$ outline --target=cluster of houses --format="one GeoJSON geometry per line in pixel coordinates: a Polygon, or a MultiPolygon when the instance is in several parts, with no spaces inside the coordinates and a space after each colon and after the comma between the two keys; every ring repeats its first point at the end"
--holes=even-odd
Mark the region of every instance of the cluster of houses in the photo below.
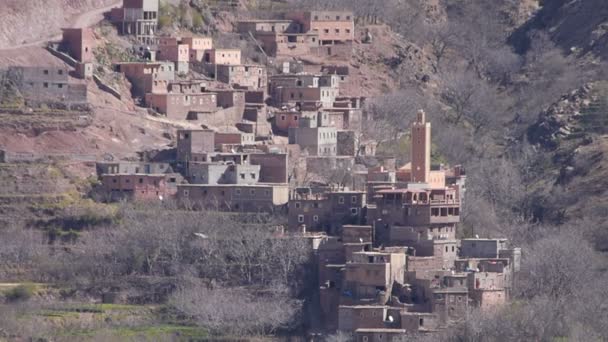
{"type": "MultiPolygon", "coordinates": [[[[519,271],[520,249],[511,247],[505,239],[456,239],[466,190],[465,168],[431,164],[431,124],[420,110],[411,126],[411,162],[398,166],[395,158],[376,158],[376,142],[365,138],[364,129],[370,119],[363,112],[365,98],[344,96],[339,91],[349,76],[348,66],[322,65],[317,72],[303,72],[299,65],[285,62],[280,69],[246,62],[238,49],[217,48],[212,38],[191,36],[170,37],[158,35],[159,0],[124,0],[124,6],[112,10],[109,17],[121,34],[134,36],[134,49],[141,52],[141,61],[118,63],[114,69],[131,82],[133,97],[152,111],[173,120],[199,124],[201,128],[177,130],[173,148],[159,153],[147,153],[141,161],[97,162],[98,200],[164,201],[171,199],[190,209],[285,215],[285,233],[311,241],[318,263],[319,315],[323,330],[351,332],[358,342],[406,340],[408,334],[433,332],[465,318],[472,307],[490,311],[508,302],[515,272],[519,271]],[[349,182],[337,181],[328,176],[331,172],[348,176],[349,182]]],[[[238,21],[235,29],[246,39],[252,39],[265,54],[281,59],[308,55],[325,58],[350,55],[355,35],[353,12],[335,11],[288,12],[279,19],[238,21]]],[[[63,68],[11,68],[23,93],[32,99],[86,102],[86,84],[72,84],[69,73],[84,79],[93,77],[96,39],[90,28],[66,29],[58,50],[74,59],[74,71],[63,68]]]]}

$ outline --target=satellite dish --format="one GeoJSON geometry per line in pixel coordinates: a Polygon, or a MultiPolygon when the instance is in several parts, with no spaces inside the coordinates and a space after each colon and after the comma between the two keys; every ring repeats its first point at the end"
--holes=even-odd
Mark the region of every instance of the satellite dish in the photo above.
{"type": "Polygon", "coordinates": [[[477,233],[475,236],[476,239],[479,239],[479,235],[477,233]]]}
{"type": "Polygon", "coordinates": [[[363,243],[363,239],[361,238],[359,238],[360,243],[363,243]]]}
{"type": "Polygon", "coordinates": [[[392,316],[388,316],[387,320],[392,323],[394,320],[392,316]]]}
{"type": "Polygon", "coordinates": [[[160,201],[164,201],[162,200],[164,199],[162,195],[159,195],[158,197],[160,201]]]}

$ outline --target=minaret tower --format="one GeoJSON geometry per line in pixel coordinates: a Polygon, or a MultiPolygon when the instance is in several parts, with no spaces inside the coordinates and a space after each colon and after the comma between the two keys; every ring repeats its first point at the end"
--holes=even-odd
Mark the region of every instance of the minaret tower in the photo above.
{"type": "Polygon", "coordinates": [[[411,128],[411,181],[417,183],[428,183],[429,179],[431,162],[431,126],[430,122],[426,122],[425,113],[423,110],[419,110],[416,115],[416,119],[411,128]]]}

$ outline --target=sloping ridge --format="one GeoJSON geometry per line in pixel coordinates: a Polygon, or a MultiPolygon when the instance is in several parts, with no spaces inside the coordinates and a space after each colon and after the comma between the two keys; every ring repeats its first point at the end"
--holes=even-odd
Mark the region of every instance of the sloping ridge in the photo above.
{"type": "Polygon", "coordinates": [[[530,42],[528,35],[533,31],[538,30],[547,33],[555,43],[566,51],[570,51],[571,48],[578,48],[585,52],[591,51],[603,58],[608,58],[608,1],[604,0],[544,0],[540,11],[529,21],[512,34],[510,41],[518,53],[525,53],[530,47],[530,42]]]}
{"type": "Polygon", "coordinates": [[[50,38],[60,33],[60,29],[65,26],[69,26],[71,18],[78,14],[116,3],[116,0],[46,0],[42,1],[38,0],[33,1],[15,0],[2,0],[0,15],[0,49],[7,48],[17,45],[25,44],[45,38],[50,38]]]}

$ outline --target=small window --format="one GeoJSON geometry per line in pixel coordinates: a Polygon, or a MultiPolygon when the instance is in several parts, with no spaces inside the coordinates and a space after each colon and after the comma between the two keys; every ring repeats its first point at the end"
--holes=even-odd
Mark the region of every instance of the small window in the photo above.
{"type": "Polygon", "coordinates": [[[48,75],[49,74],[49,70],[45,70],[42,72],[46,75],[48,75]]]}
{"type": "Polygon", "coordinates": [[[295,208],[298,209],[302,206],[301,205],[300,202],[296,202],[295,204],[295,208]]]}
{"type": "Polygon", "coordinates": [[[251,196],[255,195],[255,189],[251,189],[250,191],[250,195],[253,195],[251,196]]]}
{"type": "Polygon", "coordinates": [[[344,197],[342,196],[340,196],[338,200],[339,205],[340,204],[344,204],[345,202],[344,197]]]}
{"type": "Polygon", "coordinates": [[[358,208],[351,208],[350,210],[352,215],[357,215],[358,213],[358,208]]]}
{"type": "Polygon", "coordinates": [[[184,198],[185,197],[189,197],[189,190],[184,190],[183,193],[184,198]]]}
{"type": "Polygon", "coordinates": [[[351,202],[352,204],[356,204],[357,202],[357,196],[351,196],[351,202]]]}
{"type": "Polygon", "coordinates": [[[236,195],[240,195],[241,193],[241,189],[236,189],[235,192],[236,195]]]}
{"type": "Polygon", "coordinates": [[[58,74],[61,75],[63,75],[63,70],[58,70],[58,74]]]}
{"type": "Polygon", "coordinates": [[[143,178],[139,178],[139,183],[142,184],[143,184],[143,178]]]}
{"type": "Polygon", "coordinates": [[[298,215],[298,221],[299,223],[303,223],[304,221],[304,215],[298,215]]]}
{"type": "Polygon", "coordinates": [[[49,86],[50,85],[46,82],[43,84],[44,88],[48,88],[49,86]]]}
{"type": "Polygon", "coordinates": [[[62,89],[63,88],[63,84],[59,84],[57,85],[59,89],[62,89]]]}
{"type": "Polygon", "coordinates": [[[313,221],[316,222],[320,221],[319,220],[319,219],[318,215],[314,215],[313,217],[313,221]]]}

